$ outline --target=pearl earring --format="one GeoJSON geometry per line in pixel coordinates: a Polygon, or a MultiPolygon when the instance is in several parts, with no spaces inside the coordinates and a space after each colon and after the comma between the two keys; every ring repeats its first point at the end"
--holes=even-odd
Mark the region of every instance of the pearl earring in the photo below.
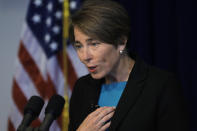
{"type": "Polygon", "coordinates": [[[120,54],[123,54],[123,50],[120,50],[120,54]]]}

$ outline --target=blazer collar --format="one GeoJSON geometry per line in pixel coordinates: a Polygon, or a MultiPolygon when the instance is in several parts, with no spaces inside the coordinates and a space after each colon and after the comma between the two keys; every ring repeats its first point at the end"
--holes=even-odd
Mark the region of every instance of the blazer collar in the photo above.
{"type": "Polygon", "coordinates": [[[111,123],[110,130],[116,130],[116,129],[120,123],[126,116],[128,111],[134,106],[142,91],[143,87],[144,81],[146,77],[148,69],[146,64],[141,60],[140,59],[139,57],[135,56],[134,59],[135,59],[135,63],[133,68],[130,74],[128,81],[121,97],[119,101],[117,107],[116,105],[116,110],[113,117],[112,118],[111,123]]]}

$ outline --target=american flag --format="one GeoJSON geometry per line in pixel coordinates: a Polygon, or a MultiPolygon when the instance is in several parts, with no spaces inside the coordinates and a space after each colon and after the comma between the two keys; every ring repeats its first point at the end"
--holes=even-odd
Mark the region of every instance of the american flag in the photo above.
{"type": "MultiPolygon", "coordinates": [[[[84,66],[79,60],[75,51],[72,45],[68,45],[63,51],[63,41],[67,38],[63,38],[63,18],[64,14],[63,9],[65,2],[68,2],[69,6],[69,10],[71,13],[78,8],[79,4],[79,0],[71,0],[70,3],[66,0],[31,0],[28,9],[22,32],[21,37],[17,60],[16,61],[16,67],[14,75],[13,82],[12,94],[13,102],[11,106],[11,113],[8,120],[8,131],[15,131],[21,122],[23,118],[23,113],[24,107],[30,97],[33,95],[41,96],[45,101],[45,107],[48,100],[52,95],[56,94],[65,95],[65,88],[67,88],[68,93],[69,97],[70,97],[75,80],[79,77],[83,75],[87,74],[87,70],[84,66]],[[64,75],[63,55],[64,50],[66,52],[67,60],[66,65],[68,69],[68,77],[64,75]]],[[[59,119],[53,123],[49,131],[58,131],[62,129],[62,124],[61,119],[59,119]]],[[[38,126],[44,118],[44,107],[38,119],[33,122],[32,126],[38,126]]]]}

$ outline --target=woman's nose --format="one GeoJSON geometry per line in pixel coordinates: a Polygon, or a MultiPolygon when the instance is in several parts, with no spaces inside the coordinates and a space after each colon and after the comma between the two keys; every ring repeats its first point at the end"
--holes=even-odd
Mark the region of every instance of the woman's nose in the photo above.
{"type": "Polygon", "coordinates": [[[84,50],[83,55],[83,60],[86,62],[90,62],[92,60],[92,56],[90,50],[88,48],[84,50]]]}

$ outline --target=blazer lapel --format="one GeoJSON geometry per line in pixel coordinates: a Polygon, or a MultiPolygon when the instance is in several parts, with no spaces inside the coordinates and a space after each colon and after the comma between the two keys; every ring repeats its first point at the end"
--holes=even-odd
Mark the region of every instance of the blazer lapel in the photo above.
{"type": "Polygon", "coordinates": [[[114,116],[113,116],[111,121],[111,125],[109,129],[111,131],[117,130],[116,129],[120,123],[126,116],[128,112],[135,104],[140,95],[142,90],[143,90],[144,79],[146,78],[147,70],[147,65],[137,58],[134,66],[131,72],[127,83],[125,88],[117,106],[116,109],[114,116]]]}
{"type": "Polygon", "coordinates": [[[100,88],[104,80],[105,79],[97,79],[99,80],[93,79],[90,75],[90,84],[89,82],[87,86],[89,91],[88,92],[90,93],[87,93],[87,97],[88,109],[88,114],[92,112],[98,107],[97,105],[100,94],[100,92],[101,88],[100,88]]]}

